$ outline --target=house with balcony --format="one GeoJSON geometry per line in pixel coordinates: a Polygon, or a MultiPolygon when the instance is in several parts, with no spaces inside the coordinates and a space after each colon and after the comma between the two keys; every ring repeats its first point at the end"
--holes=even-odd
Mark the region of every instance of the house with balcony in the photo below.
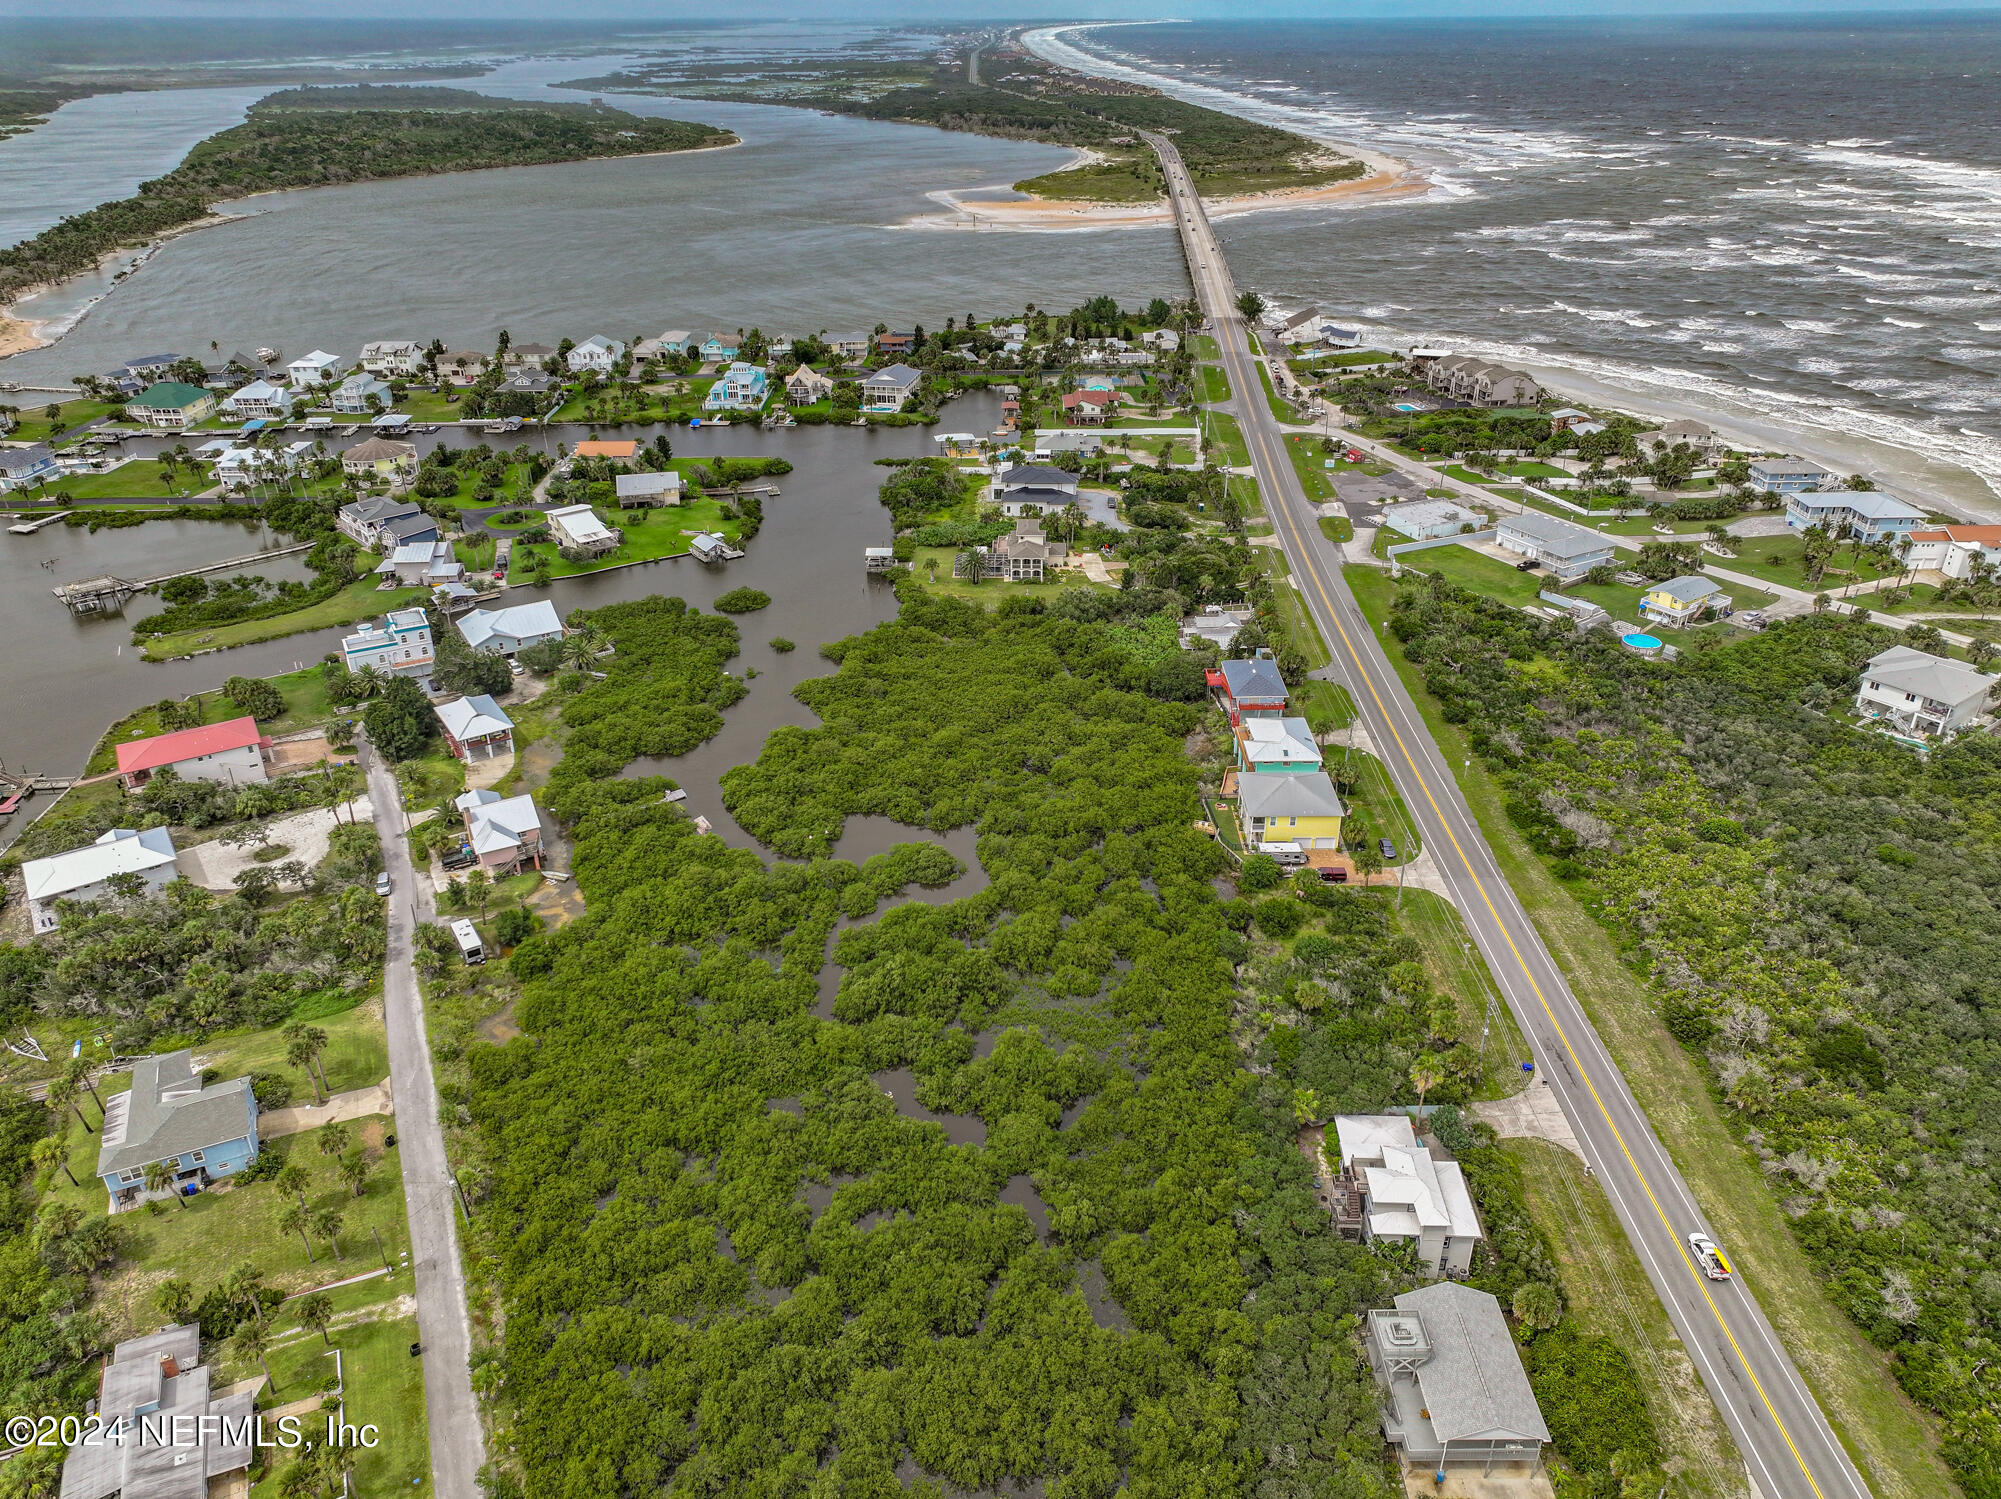
{"type": "Polygon", "coordinates": [[[1410,1117],[1402,1113],[1377,1116],[1338,1116],[1335,1131],[1340,1179],[1354,1183],[1362,1193],[1362,1241],[1412,1242],[1420,1265],[1432,1276],[1464,1275],[1469,1271],[1474,1245],[1484,1236],[1460,1166],[1455,1161],[1436,1158],[1416,1137],[1410,1117]]]}
{"type": "Polygon", "coordinates": [[[1426,1474],[1478,1468],[1484,1474],[1532,1475],[1541,1467],[1541,1449],[1551,1438],[1496,1296],[1447,1280],[1396,1296],[1391,1309],[1370,1309],[1364,1321],[1363,1344],[1381,1394],[1381,1422],[1386,1439],[1409,1469],[1426,1474]]]}
{"type": "Polygon", "coordinates": [[[1747,486],[1766,493],[1786,495],[1817,490],[1836,485],[1839,481],[1833,472],[1817,464],[1793,457],[1755,459],[1747,465],[1747,486]]]}
{"type": "Polygon", "coordinates": [[[258,1158],[257,1105],[248,1076],[204,1086],[190,1050],[139,1058],[132,1070],[132,1088],[106,1097],[97,1168],[113,1214],[152,1198],[196,1192],[251,1165],[258,1158]],[[146,1167],[159,1164],[168,1167],[170,1185],[149,1191],[146,1167]]]}
{"type": "Polygon", "coordinates": [[[428,615],[422,607],[390,611],[380,622],[369,621],[342,640],[343,659],[349,672],[372,668],[379,673],[411,677],[421,683],[427,682],[435,665],[435,648],[428,615]]]}
{"type": "Polygon", "coordinates": [[[62,468],[51,449],[41,443],[18,448],[0,448],[0,494],[41,487],[61,476],[62,468]]]}
{"type": "Polygon", "coordinates": [[[425,363],[423,346],[411,340],[379,340],[366,343],[361,348],[359,363],[362,370],[381,379],[406,379],[419,375],[425,363]]]}
{"type": "Polygon", "coordinates": [[[1208,674],[1209,684],[1233,727],[1248,717],[1278,718],[1284,716],[1288,701],[1288,689],[1269,650],[1260,650],[1253,658],[1222,661],[1219,668],[1208,674]]]}
{"type": "Polygon", "coordinates": [[[260,483],[282,482],[301,474],[312,455],[314,444],[303,439],[287,444],[275,446],[227,445],[215,454],[215,476],[220,486],[232,491],[242,491],[260,483]]]}
{"type": "Polygon", "coordinates": [[[374,570],[377,575],[393,579],[399,586],[432,588],[462,581],[465,568],[457,560],[451,543],[443,540],[426,540],[399,544],[374,570]]]}
{"type": "Polygon", "coordinates": [[[316,348],[308,354],[289,362],[286,369],[289,384],[296,389],[309,390],[333,382],[340,372],[342,362],[337,355],[316,348]]]}
{"type": "Polygon", "coordinates": [[[1792,492],[1785,496],[1786,525],[1796,530],[1818,527],[1836,535],[1845,534],[1870,541],[1885,540],[1897,543],[1927,522],[1925,511],[1887,491],[1835,489],[1792,492]]]}
{"type": "Polygon", "coordinates": [[[1563,582],[1579,581],[1595,567],[1611,563],[1615,550],[1609,539],[1595,532],[1562,519],[1537,512],[1525,512],[1519,515],[1502,517],[1497,521],[1495,543],[1502,549],[1537,563],[1563,582]]]}
{"type": "Polygon", "coordinates": [[[663,471],[616,475],[614,479],[615,494],[620,508],[652,508],[683,504],[684,494],[682,475],[672,469],[663,471]]]}
{"type": "Polygon", "coordinates": [[[1339,850],[1345,809],[1328,775],[1322,770],[1304,771],[1250,771],[1239,773],[1236,782],[1238,822],[1246,845],[1287,841],[1306,849],[1339,850]]]}
{"type": "Polygon", "coordinates": [[[1987,724],[1995,680],[1967,664],[1899,645],[1893,646],[1871,658],[1863,667],[1854,706],[1861,717],[1886,723],[1901,733],[1920,738],[1945,738],[1987,724]]]}
{"type": "Polygon", "coordinates": [[[592,559],[615,551],[623,542],[622,531],[603,523],[591,505],[579,504],[552,509],[545,513],[544,520],[561,556],[570,559],[592,559]]]}
{"type": "MultiPolygon", "coordinates": [[[[379,497],[352,502],[341,507],[336,515],[336,528],[359,546],[369,550],[381,550],[386,540],[391,545],[402,542],[437,538],[436,522],[411,501],[379,497]],[[416,522],[414,526],[391,530],[403,522],[416,522]],[[428,527],[428,536],[422,534],[428,527]]],[[[398,448],[408,445],[389,444],[398,448]]]]}
{"type": "Polygon", "coordinates": [[[366,415],[379,410],[386,410],[393,400],[390,387],[384,382],[365,372],[347,376],[328,396],[327,403],[335,413],[354,416],[366,415]]]}
{"type": "Polygon", "coordinates": [[[723,364],[737,360],[739,349],[739,342],[735,337],[713,332],[702,341],[699,351],[701,361],[705,363],[723,364]]]}
{"type": "Polygon", "coordinates": [[[488,788],[464,792],[454,803],[465,819],[468,842],[480,866],[491,874],[513,874],[526,863],[539,870],[543,844],[539,814],[531,796],[525,794],[504,798],[488,788]]]}
{"type": "Polygon", "coordinates": [[[739,361],[728,365],[711,386],[704,400],[705,411],[760,411],[769,395],[768,374],[763,367],[739,361]]]}
{"type": "Polygon", "coordinates": [[[178,430],[194,426],[214,414],[217,408],[216,395],[205,388],[171,380],[155,382],[128,401],[126,407],[128,416],[146,425],[161,429],[178,430]]]}
{"type": "Polygon", "coordinates": [[[228,1495],[248,1492],[248,1473],[261,1434],[255,1406],[260,1381],[244,1381],[216,1394],[212,1370],[200,1362],[201,1326],[191,1322],[119,1341],[100,1373],[94,1413],[102,1425],[87,1420],[63,1460],[60,1499],[201,1499],[206,1494],[228,1495]]]}
{"type": "Polygon", "coordinates": [[[1729,605],[1729,596],[1719,583],[1700,575],[1684,575],[1649,585],[1640,600],[1639,612],[1646,622],[1678,628],[1683,628],[1700,620],[1713,609],[1723,609],[1729,605]]]}
{"type": "Polygon", "coordinates": [[[600,335],[594,335],[573,346],[567,357],[568,368],[575,373],[591,371],[608,376],[626,352],[626,345],[619,341],[600,335]]]}
{"type": "Polygon", "coordinates": [[[1304,717],[1284,716],[1280,717],[1247,717],[1236,725],[1234,733],[1239,770],[1247,772],[1290,773],[1318,772],[1323,769],[1323,756],[1307,721],[1304,717]]]}
{"type": "Polygon", "coordinates": [[[414,445],[375,435],[342,452],[340,456],[343,473],[352,478],[385,482],[393,489],[400,489],[413,479],[418,467],[418,454],[414,445]]]}
{"type": "Polygon", "coordinates": [[[868,373],[861,384],[864,411],[879,413],[893,413],[901,410],[905,402],[917,393],[922,377],[917,369],[898,363],[868,373]]]}
{"type": "Polygon", "coordinates": [[[230,415],[255,420],[281,419],[289,414],[294,394],[286,385],[259,378],[240,388],[221,401],[221,409],[230,415]]]}
{"type": "Polygon", "coordinates": [[[788,401],[795,406],[803,406],[831,398],[835,382],[828,376],[806,365],[801,365],[786,380],[786,393],[788,401]]]}

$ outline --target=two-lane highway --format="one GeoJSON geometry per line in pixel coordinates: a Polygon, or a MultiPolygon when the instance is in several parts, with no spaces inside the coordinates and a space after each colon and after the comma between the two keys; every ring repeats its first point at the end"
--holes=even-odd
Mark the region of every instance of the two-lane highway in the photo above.
{"type": "Polygon", "coordinates": [[[1339,552],[1324,539],[1270,411],[1218,241],[1171,140],[1148,134],[1165,172],[1197,297],[1217,338],[1260,489],[1291,567],[1361,714],[1448,885],[1452,899],[1534,1050],[1540,1077],[1553,1089],[1688,1351],[1743,1453],[1750,1476],[1764,1499],[1867,1499],[1867,1488],[1742,1279],[1719,1283],[1706,1279],[1685,1242],[1688,1232],[1709,1226],[1505,878],[1427,728],[1341,575],[1339,552]]]}

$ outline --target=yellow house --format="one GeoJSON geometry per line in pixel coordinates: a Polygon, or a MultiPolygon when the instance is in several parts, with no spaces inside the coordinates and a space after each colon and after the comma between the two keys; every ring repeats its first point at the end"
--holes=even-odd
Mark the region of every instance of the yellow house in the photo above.
{"type": "Polygon", "coordinates": [[[1345,809],[1328,775],[1323,771],[1307,772],[1245,772],[1237,777],[1239,819],[1247,843],[1290,842],[1307,849],[1339,850],[1345,809]]]}
{"type": "Polygon", "coordinates": [[[1689,624],[1711,609],[1728,603],[1728,595],[1719,584],[1702,575],[1684,575],[1651,585],[1642,598],[1639,610],[1648,622],[1679,627],[1689,624]]]}

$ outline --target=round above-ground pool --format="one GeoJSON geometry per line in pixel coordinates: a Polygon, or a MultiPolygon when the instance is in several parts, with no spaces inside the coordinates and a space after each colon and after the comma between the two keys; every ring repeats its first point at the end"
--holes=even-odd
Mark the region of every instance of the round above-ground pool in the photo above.
{"type": "Polygon", "coordinates": [[[1649,634],[1636,632],[1627,634],[1622,637],[1622,643],[1629,648],[1641,652],[1652,652],[1662,648],[1662,640],[1649,634]]]}

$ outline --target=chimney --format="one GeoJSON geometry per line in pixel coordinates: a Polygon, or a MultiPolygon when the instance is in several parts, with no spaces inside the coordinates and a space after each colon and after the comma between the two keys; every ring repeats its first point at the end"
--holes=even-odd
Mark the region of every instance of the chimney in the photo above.
{"type": "Polygon", "coordinates": [[[178,1377],[180,1371],[177,1360],[170,1354],[161,1355],[160,1366],[162,1378],[167,1379],[178,1377]]]}

